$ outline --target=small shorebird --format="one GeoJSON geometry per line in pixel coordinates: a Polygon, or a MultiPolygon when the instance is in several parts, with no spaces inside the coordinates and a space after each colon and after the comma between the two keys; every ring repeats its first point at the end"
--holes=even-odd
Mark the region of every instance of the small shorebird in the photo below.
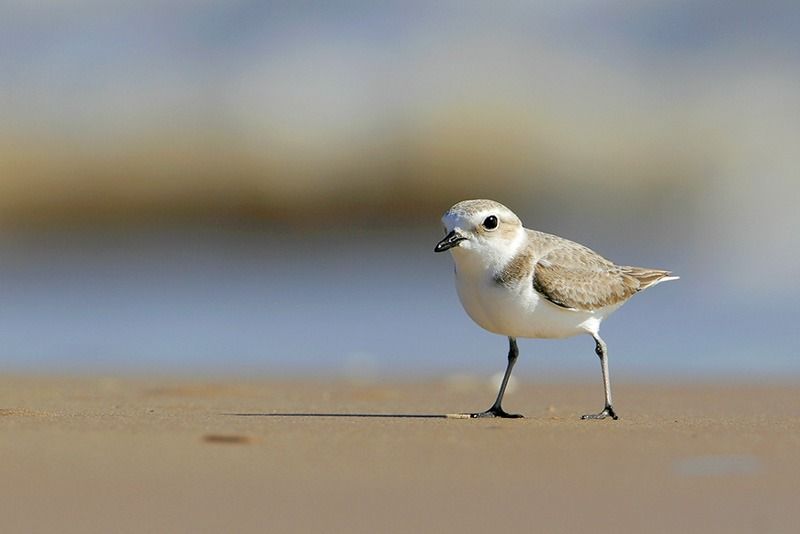
{"type": "Polygon", "coordinates": [[[616,265],[584,246],[560,237],[524,228],[519,218],[503,204],[489,200],[465,200],[454,205],[443,216],[446,235],[435,247],[434,252],[451,250],[454,261],[457,292],[465,311],[478,325],[491,332],[509,337],[508,364],[495,402],[487,411],[462,415],[466,417],[523,417],[505,412],[501,405],[507,384],[518,355],[517,338],[564,338],[587,333],[595,340],[595,352],[600,357],[605,396],[605,407],[599,414],[584,415],[582,419],[618,418],[612,403],[606,344],[599,335],[600,322],[617,309],[636,293],[660,282],[677,279],[669,271],[616,265]]]}

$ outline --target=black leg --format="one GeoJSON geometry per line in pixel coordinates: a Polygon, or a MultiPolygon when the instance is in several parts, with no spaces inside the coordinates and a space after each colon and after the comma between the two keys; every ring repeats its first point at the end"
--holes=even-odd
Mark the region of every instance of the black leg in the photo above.
{"type": "Polygon", "coordinates": [[[510,418],[522,418],[523,416],[519,414],[510,414],[504,411],[501,406],[505,391],[514,365],[518,357],[519,353],[515,337],[508,337],[509,341],[508,364],[496,399],[493,405],[487,411],[483,412],[468,414],[473,418],[495,417],[510,418]]]}
{"type": "Polygon", "coordinates": [[[593,335],[596,345],[595,351],[601,361],[601,366],[604,384],[605,400],[605,407],[600,413],[596,414],[583,415],[581,419],[603,419],[610,417],[615,420],[619,419],[612,405],[610,381],[608,366],[608,356],[607,347],[604,341],[597,335],[593,335]]]}

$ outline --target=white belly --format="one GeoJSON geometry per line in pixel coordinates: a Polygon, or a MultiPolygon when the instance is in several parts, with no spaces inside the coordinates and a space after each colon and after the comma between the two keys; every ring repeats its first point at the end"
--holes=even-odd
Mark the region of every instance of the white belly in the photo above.
{"type": "Polygon", "coordinates": [[[456,275],[456,285],[460,300],[467,313],[478,325],[491,332],[507,336],[529,338],[563,338],[585,333],[597,333],[601,320],[619,306],[615,306],[594,311],[578,311],[561,308],[542,297],[533,288],[532,280],[522,281],[518,286],[510,288],[497,283],[489,276],[469,277],[456,275]]]}

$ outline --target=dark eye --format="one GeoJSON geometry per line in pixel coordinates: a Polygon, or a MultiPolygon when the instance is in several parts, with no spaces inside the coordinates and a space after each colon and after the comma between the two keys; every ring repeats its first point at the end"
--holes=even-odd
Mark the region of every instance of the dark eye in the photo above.
{"type": "Polygon", "coordinates": [[[496,216],[492,215],[489,215],[483,222],[483,227],[487,229],[488,230],[492,230],[498,227],[498,220],[496,216]]]}

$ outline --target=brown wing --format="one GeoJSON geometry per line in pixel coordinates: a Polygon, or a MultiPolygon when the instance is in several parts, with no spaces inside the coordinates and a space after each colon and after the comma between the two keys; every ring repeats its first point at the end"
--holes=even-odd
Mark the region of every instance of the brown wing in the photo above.
{"type": "Polygon", "coordinates": [[[554,304],[569,309],[591,311],[625,301],[643,287],[638,278],[626,272],[629,268],[617,266],[585,247],[571,242],[566,243],[546,253],[535,265],[533,280],[534,289],[554,304]]]}

